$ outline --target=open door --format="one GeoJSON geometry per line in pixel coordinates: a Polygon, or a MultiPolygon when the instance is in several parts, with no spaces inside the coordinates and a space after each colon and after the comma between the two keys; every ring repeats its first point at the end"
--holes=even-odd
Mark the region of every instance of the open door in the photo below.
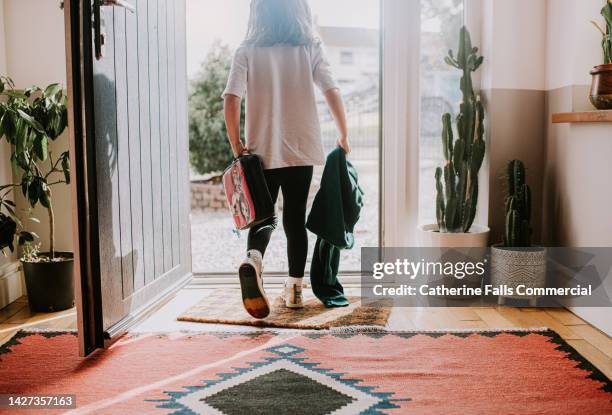
{"type": "Polygon", "coordinates": [[[85,355],[115,338],[189,281],[191,274],[191,258],[189,212],[187,102],[185,0],[67,0],[65,4],[71,136],[71,154],[74,178],[73,183],[77,303],[81,353],[85,355]]]}

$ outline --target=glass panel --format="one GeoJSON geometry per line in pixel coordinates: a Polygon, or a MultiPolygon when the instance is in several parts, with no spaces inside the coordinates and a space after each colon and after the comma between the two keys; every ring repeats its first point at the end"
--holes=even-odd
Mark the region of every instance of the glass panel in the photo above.
{"type": "MultiPolygon", "coordinates": [[[[360,246],[378,246],[379,166],[379,0],[310,0],[317,32],[324,41],[333,72],[341,87],[346,105],[352,148],[350,159],[355,165],[360,175],[360,182],[366,193],[366,203],[356,230],[356,245],[351,251],[342,251],[341,271],[358,271],[360,267],[360,246]]],[[[227,74],[221,74],[215,84],[214,75],[224,71],[228,59],[244,37],[249,15],[249,0],[217,0],[217,8],[213,1],[187,0],[188,68],[190,78],[214,83],[210,98],[221,95],[227,74]],[[203,65],[216,68],[209,76],[201,77],[203,65]]],[[[246,231],[239,234],[233,231],[233,224],[225,205],[217,201],[212,205],[200,210],[204,199],[211,199],[210,192],[218,192],[213,179],[215,173],[199,174],[193,168],[192,189],[198,186],[204,189],[193,198],[192,225],[192,248],[194,272],[214,273],[233,272],[244,257],[246,245],[246,231]]],[[[278,228],[274,233],[266,254],[265,265],[267,272],[287,272],[286,239],[280,223],[278,228]]],[[[324,148],[327,153],[335,147],[338,138],[334,122],[321,94],[317,94],[324,148]]],[[[316,167],[310,195],[310,204],[320,182],[323,167],[316,167]]],[[[214,123],[222,122],[222,113],[217,105],[215,115],[203,128],[213,127],[214,123]]],[[[309,261],[316,238],[309,232],[309,261]]],[[[278,200],[277,213],[282,216],[282,201],[278,200]]],[[[199,151],[193,145],[190,152],[199,151]]]]}
{"type": "Polygon", "coordinates": [[[441,118],[444,113],[450,113],[454,121],[462,95],[459,88],[460,72],[444,63],[444,59],[450,49],[456,51],[458,44],[458,34],[464,20],[463,15],[464,0],[421,0],[421,60],[420,65],[421,91],[420,158],[419,187],[419,223],[436,223],[435,204],[435,168],[443,165],[442,144],[441,140],[442,126],[441,118]]]}

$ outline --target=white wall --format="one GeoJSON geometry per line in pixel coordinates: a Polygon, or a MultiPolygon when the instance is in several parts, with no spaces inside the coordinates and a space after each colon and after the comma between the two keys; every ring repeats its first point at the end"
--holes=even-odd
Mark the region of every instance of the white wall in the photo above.
{"type": "Polygon", "coordinates": [[[590,85],[591,79],[589,73],[593,66],[602,63],[603,53],[600,46],[601,40],[601,34],[591,25],[590,20],[599,20],[603,25],[603,19],[600,15],[600,11],[603,5],[601,0],[547,0],[548,5],[547,44],[547,57],[546,85],[548,90],[574,85],[590,85]]]}
{"type": "MultiPolygon", "coordinates": [[[[602,0],[547,0],[548,6],[546,84],[548,90],[547,99],[547,126],[545,170],[544,174],[545,188],[544,192],[543,227],[544,241],[550,246],[591,247],[612,247],[612,219],[607,208],[612,202],[612,189],[609,184],[612,168],[609,157],[612,153],[611,124],[550,124],[550,115],[555,112],[594,110],[588,102],[588,86],[591,82],[590,69],[603,61],[600,33],[590,24],[590,20],[602,20],[600,13],[603,4],[602,0]]],[[[612,336],[611,308],[574,308],[573,312],[612,336]]]]}
{"type": "MultiPolygon", "coordinates": [[[[8,183],[12,181],[12,175],[9,161],[10,159],[10,149],[4,138],[0,143],[0,184],[8,183]]],[[[0,74],[6,74],[6,45],[4,33],[4,0],[0,0],[0,74]]],[[[5,258],[0,254],[0,268],[4,264],[10,260],[5,258]]]]}
{"type": "MultiPolygon", "coordinates": [[[[51,83],[66,85],[66,73],[64,27],[63,11],[59,8],[60,0],[2,0],[1,7],[4,27],[0,31],[0,72],[9,76],[15,81],[17,88],[24,88],[34,85],[45,86],[51,83]],[[5,43],[5,67],[1,67],[2,59],[2,43],[5,43]]],[[[59,185],[53,188],[56,218],[56,249],[72,251],[71,196],[69,186],[59,185]]],[[[38,208],[34,212],[34,216],[43,222],[39,225],[31,224],[30,229],[40,235],[43,249],[48,247],[47,239],[48,225],[46,210],[38,208]]],[[[51,152],[57,156],[68,149],[68,136],[67,132],[50,145],[51,152]]],[[[0,155],[3,168],[7,163],[7,154],[0,149],[0,155]]],[[[27,205],[23,198],[17,197],[20,209],[26,209],[27,205]]]]}
{"type": "Polygon", "coordinates": [[[547,0],[524,0],[498,1],[484,0],[482,4],[483,32],[483,53],[486,58],[482,74],[483,89],[543,90],[545,86],[546,46],[546,22],[547,0]]]}
{"type": "Polygon", "coordinates": [[[27,87],[33,84],[46,85],[52,83],[59,83],[66,85],[65,46],[63,11],[59,8],[60,0],[4,0],[7,70],[18,87],[27,87]]]}

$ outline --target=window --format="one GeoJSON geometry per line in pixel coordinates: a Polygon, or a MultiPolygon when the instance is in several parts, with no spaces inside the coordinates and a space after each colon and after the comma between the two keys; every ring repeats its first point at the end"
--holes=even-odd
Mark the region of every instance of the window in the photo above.
{"type": "Polygon", "coordinates": [[[340,55],[340,61],[342,65],[353,65],[354,63],[354,53],[351,51],[342,51],[340,55]]]}
{"type": "Polygon", "coordinates": [[[435,169],[443,164],[441,135],[442,131],[441,117],[445,113],[450,113],[454,120],[461,98],[459,86],[460,80],[460,72],[444,63],[444,59],[450,49],[454,51],[458,48],[458,33],[464,22],[463,14],[464,0],[421,0],[421,53],[420,60],[421,110],[419,148],[419,224],[436,223],[435,206],[435,169]]]}
{"type": "MultiPolygon", "coordinates": [[[[346,105],[347,117],[352,149],[351,160],[358,170],[360,183],[367,195],[356,230],[356,243],[353,250],[342,250],[341,271],[347,272],[360,270],[360,247],[379,245],[379,65],[379,0],[309,0],[317,27],[317,32],[325,43],[330,63],[335,76],[340,82],[346,105]],[[356,50],[371,56],[368,68],[355,67],[356,50]]],[[[212,102],[215,114],[205,127],[213,136],[223,122],[219,98],[225,85],[226,69],[234,50],[241,44],[247,26],[250,0],[213,1],[187,0],[187,40],[189,75],[192,80],[200,78],[207,88],[199,88],[210,96],[202,102],[212,102]],[[217,7],[215,13],[210,13],[212,6],[229,3],[233,7],[217,7]]],[[[233,275],[245,255],[247,232],[238,233],[233,231],[233,224],[225,205],[217,171],[199,173],[193,168],[192,189],[197,189],[192,200],[192,253],[194,273],[215,276],[226,274],[233,275]]],[[[288,270],[285,236],[281,224],[274,233],[266,254],[266,272],[285,275],[288,270]]],[[[338,136],[335,124],[322,95],[318,93],[317,98],[323,145],[326,153],[335,148],[338,136]]],[[[321,165],[315,169],[310,195],[311,202],[318,188],[323,170],[321,165]]],[[[309,232],[309,257],[317,238],[309,232]]],[[[282,215],[282,195],[277,208],[277,214],[282,215]]],[[[204,153],[195,147],[190,150],[204,153]]]]}

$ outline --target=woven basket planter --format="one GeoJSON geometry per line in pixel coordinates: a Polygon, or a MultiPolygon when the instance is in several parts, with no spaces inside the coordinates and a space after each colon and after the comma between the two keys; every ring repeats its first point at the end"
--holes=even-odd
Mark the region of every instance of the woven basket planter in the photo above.
{"type": "MultiPolygon", "coordinates": [[[[504,285],[515,290],[519,285],[523,285],[527,288],[543,288],[546,284],[546,249],[542,247],[520,248],[508,248],[498,245],[492,246],[491,257],[491,282],[494,287],[504,285]]],[[[528,299],[533,305],[538,298],[516,295],[510,296],[500,296],[499,301],[502,305],[506,298],[519,299],[528,299]]]]}

